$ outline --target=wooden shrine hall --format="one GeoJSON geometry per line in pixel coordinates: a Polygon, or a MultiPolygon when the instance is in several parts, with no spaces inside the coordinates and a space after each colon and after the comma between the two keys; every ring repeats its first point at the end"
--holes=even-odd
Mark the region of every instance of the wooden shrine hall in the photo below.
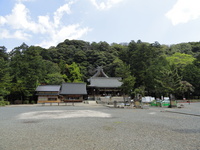
{"type": "Polygon", "coordinates": [[[122,96],[122,92],[120,86],[122,85],[121,78],[122,77],[108,77],[104,72],[102,67],[100,65],[98,68],[97,66],[96,72],[92,77],[88,79],[89,85],[87,87],[88,97],[95,99],[98,99],[99,97],[103,97],[110,96],[108,97],[118,96],[122,96]]]}

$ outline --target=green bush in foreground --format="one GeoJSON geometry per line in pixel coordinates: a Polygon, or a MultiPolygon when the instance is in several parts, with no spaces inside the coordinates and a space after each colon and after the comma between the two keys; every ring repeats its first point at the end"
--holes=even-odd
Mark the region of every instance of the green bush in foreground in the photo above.
{"type": "Polygon", "coordinates": [[[10,103],[10,102],[2,100],[0,102],[0,106],[3,106],[11,104],[10,103]]]}

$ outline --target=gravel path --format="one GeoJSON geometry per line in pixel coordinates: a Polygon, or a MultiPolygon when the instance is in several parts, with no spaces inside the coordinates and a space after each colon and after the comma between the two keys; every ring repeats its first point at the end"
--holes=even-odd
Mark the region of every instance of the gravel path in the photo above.
{"type": "Polygon", "coordinates": [[[194,103],[190,105],[185,104],[185,107],[180,109],[176,108],[159,108],[151,107],[148,109],[131,109],[111,108],[100,106],[90,106],[86,104],[71,106],[40,106],[36,105],[28,107],[26,106],[18,106],[0,107],[0,150],[200,150],[200,116],[187,115],[178,113],[166,112],[166,110],[169,111],[200,114],[200,103],[194,103]]]}

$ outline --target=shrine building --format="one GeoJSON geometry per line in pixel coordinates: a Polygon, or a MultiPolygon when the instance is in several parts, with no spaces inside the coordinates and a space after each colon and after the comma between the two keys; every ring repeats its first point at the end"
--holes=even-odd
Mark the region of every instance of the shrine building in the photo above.
{"type": "Polygon", "coordinates": [[[88,98],[91,99],[97,100],[101,97],[118,97],[122,96],[122,92],[121,88],[120,88],[122,84],[121,79],[121,77],[108,77],[104,72],[102,67],[98,67],[96,70],[96,72],[92,77],[88,79],[89,85],[87,87],[88,98]]]}

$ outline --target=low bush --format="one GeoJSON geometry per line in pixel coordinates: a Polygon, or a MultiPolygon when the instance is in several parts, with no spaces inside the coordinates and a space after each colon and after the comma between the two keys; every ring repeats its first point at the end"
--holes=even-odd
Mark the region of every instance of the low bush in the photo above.
{"type": "Polygon", "coordinates": [[[22,103],[25,104],[29,104],[29,102],[30,101],[26,100],[22,103]]]}
{"type": "Polygon", "coordinates": [[[0,102],[0,106],[3,106],[11,104],[10,103],[10,102],[2,100],[0,102]]]}
{"type": "Polygon", "coordinates": [[[32,99],[31,104],[35,104],[35,101],[33,100],[32,99]]]}
{"type": "Polygon", "coordinates": [[[5,105],[10,105],[10,102],[8,101],[4,101],[5,105]]]}

